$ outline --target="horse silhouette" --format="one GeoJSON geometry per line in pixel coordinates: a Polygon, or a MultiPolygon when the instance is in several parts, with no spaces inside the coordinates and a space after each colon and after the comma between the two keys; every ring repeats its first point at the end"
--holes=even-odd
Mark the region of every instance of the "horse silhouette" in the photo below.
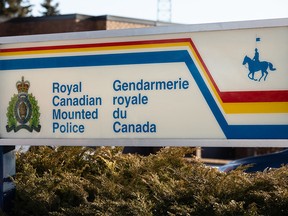
{"type": "Polygon", "coordinates": [[[275,68],[274,68],[272,63],[265,61],[254,61],[249,57],[247,55],[244,57],[243,64],[244,65],[248,63],[248,70],[249,68],[248,78],[252,80],[256,81],[258,80],[254,78],[255,72],[260,71],[262,72],[261,76],[258,81],[259,81],[259,83],[264,76],[264,81],[266,81],[266,78],[268,74],[267,70],[268,68],[272,71],[274,71],[277,69],[275,68]]]}

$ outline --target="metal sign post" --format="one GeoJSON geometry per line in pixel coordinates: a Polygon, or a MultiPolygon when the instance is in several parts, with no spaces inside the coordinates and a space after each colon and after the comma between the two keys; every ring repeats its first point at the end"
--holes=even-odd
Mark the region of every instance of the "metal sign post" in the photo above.
{"type": "Polygon", "coordinates": [[[3,161],[3,146],[0,146],[0,177],[1,181],[0,190],[0,208],[3,209],[3,204],[4,196],[3,191],[4,181],[3,168],[4,170],[3,161]]]}
{"type": "Polygon", "coordinates": [[[0,208],[4,211],[9,211],[12,207],[15,194],[15,186],[12,180],[12,177],[15,177],[16,172],[15,165],[16,160],[15,159],[15,146],[0,146],[0,178],[1,182],[0,189],[0,208]]]}

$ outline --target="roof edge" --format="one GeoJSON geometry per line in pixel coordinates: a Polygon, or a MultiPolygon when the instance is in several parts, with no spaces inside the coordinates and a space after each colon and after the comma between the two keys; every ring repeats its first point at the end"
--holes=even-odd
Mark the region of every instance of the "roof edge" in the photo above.
{"type": "Polygon", "coordinates": [[[130,29],[112,30],[88,31],[82,32],[60,33],[52,34],[17,36],[4,37],[0,37],[0,44],[16,43],[35,42],[48,41],[65,40],[88,39],[92,39],[112,37],[140,36],[162,34],[180,33],[214,31],[228,30],[243,29],[262,28],[277,27],[288,27],[288,18],[280,18],[278,19],[252,20],[247,21],[225,22],[217,23],[195,24],[179,24],[175,25],[145,28],[130,29]]]}

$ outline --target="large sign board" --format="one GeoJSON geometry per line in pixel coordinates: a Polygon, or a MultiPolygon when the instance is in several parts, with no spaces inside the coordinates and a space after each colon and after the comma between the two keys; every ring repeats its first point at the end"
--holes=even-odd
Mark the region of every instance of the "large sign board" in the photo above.
{"type": "Polygon", "coordinates": [[[86,33],[79,33],[8,38],[0,39],[0,137],[8,143],[15,139],[23,144],[23,140],[33,141],[57,139],[67,142],[84,139],[100,145],[106,140],[113,145],[123,144],[134,145],[149,141],[152,145],[165,145],[165,140],[173,140],[174,145],[192,143],[197,139],[199,146],[204,139],[211,145],[225,141],[229,144],[235,140],[257,141],[266,140],[287,145],[288,131],[288,25],[287,18],[268,22],[243,22],[231,24],[215,25],[183,26],[135,30],[126,30],[86,33]]]}

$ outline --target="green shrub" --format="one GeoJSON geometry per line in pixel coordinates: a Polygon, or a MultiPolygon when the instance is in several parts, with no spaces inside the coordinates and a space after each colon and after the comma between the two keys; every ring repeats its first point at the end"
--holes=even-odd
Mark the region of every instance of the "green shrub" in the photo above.
{"type": "Polygon", "coordinates": [[[82,147],[59,147],[54,149],[47,147],[33,147],[26,154],[17,154],[17,173],[15,181],[17,190],[15,206],[11,215],[51,215],[55,216],[92,215],[141,215],[145,216],[154,215],[236,215],[288,215],[288,166],[260,173],[248,174],[239,169],[228,173],[222,173],[215,169],[204,165],[194,158],[190,160],[185,159],[184,155],[191,154],[191,148],[163,148],[159,153],[145,157],[129,154],[125,155],[121,154],[122,148],[112,148],[104,147],[95,149],[82,147]]]}

